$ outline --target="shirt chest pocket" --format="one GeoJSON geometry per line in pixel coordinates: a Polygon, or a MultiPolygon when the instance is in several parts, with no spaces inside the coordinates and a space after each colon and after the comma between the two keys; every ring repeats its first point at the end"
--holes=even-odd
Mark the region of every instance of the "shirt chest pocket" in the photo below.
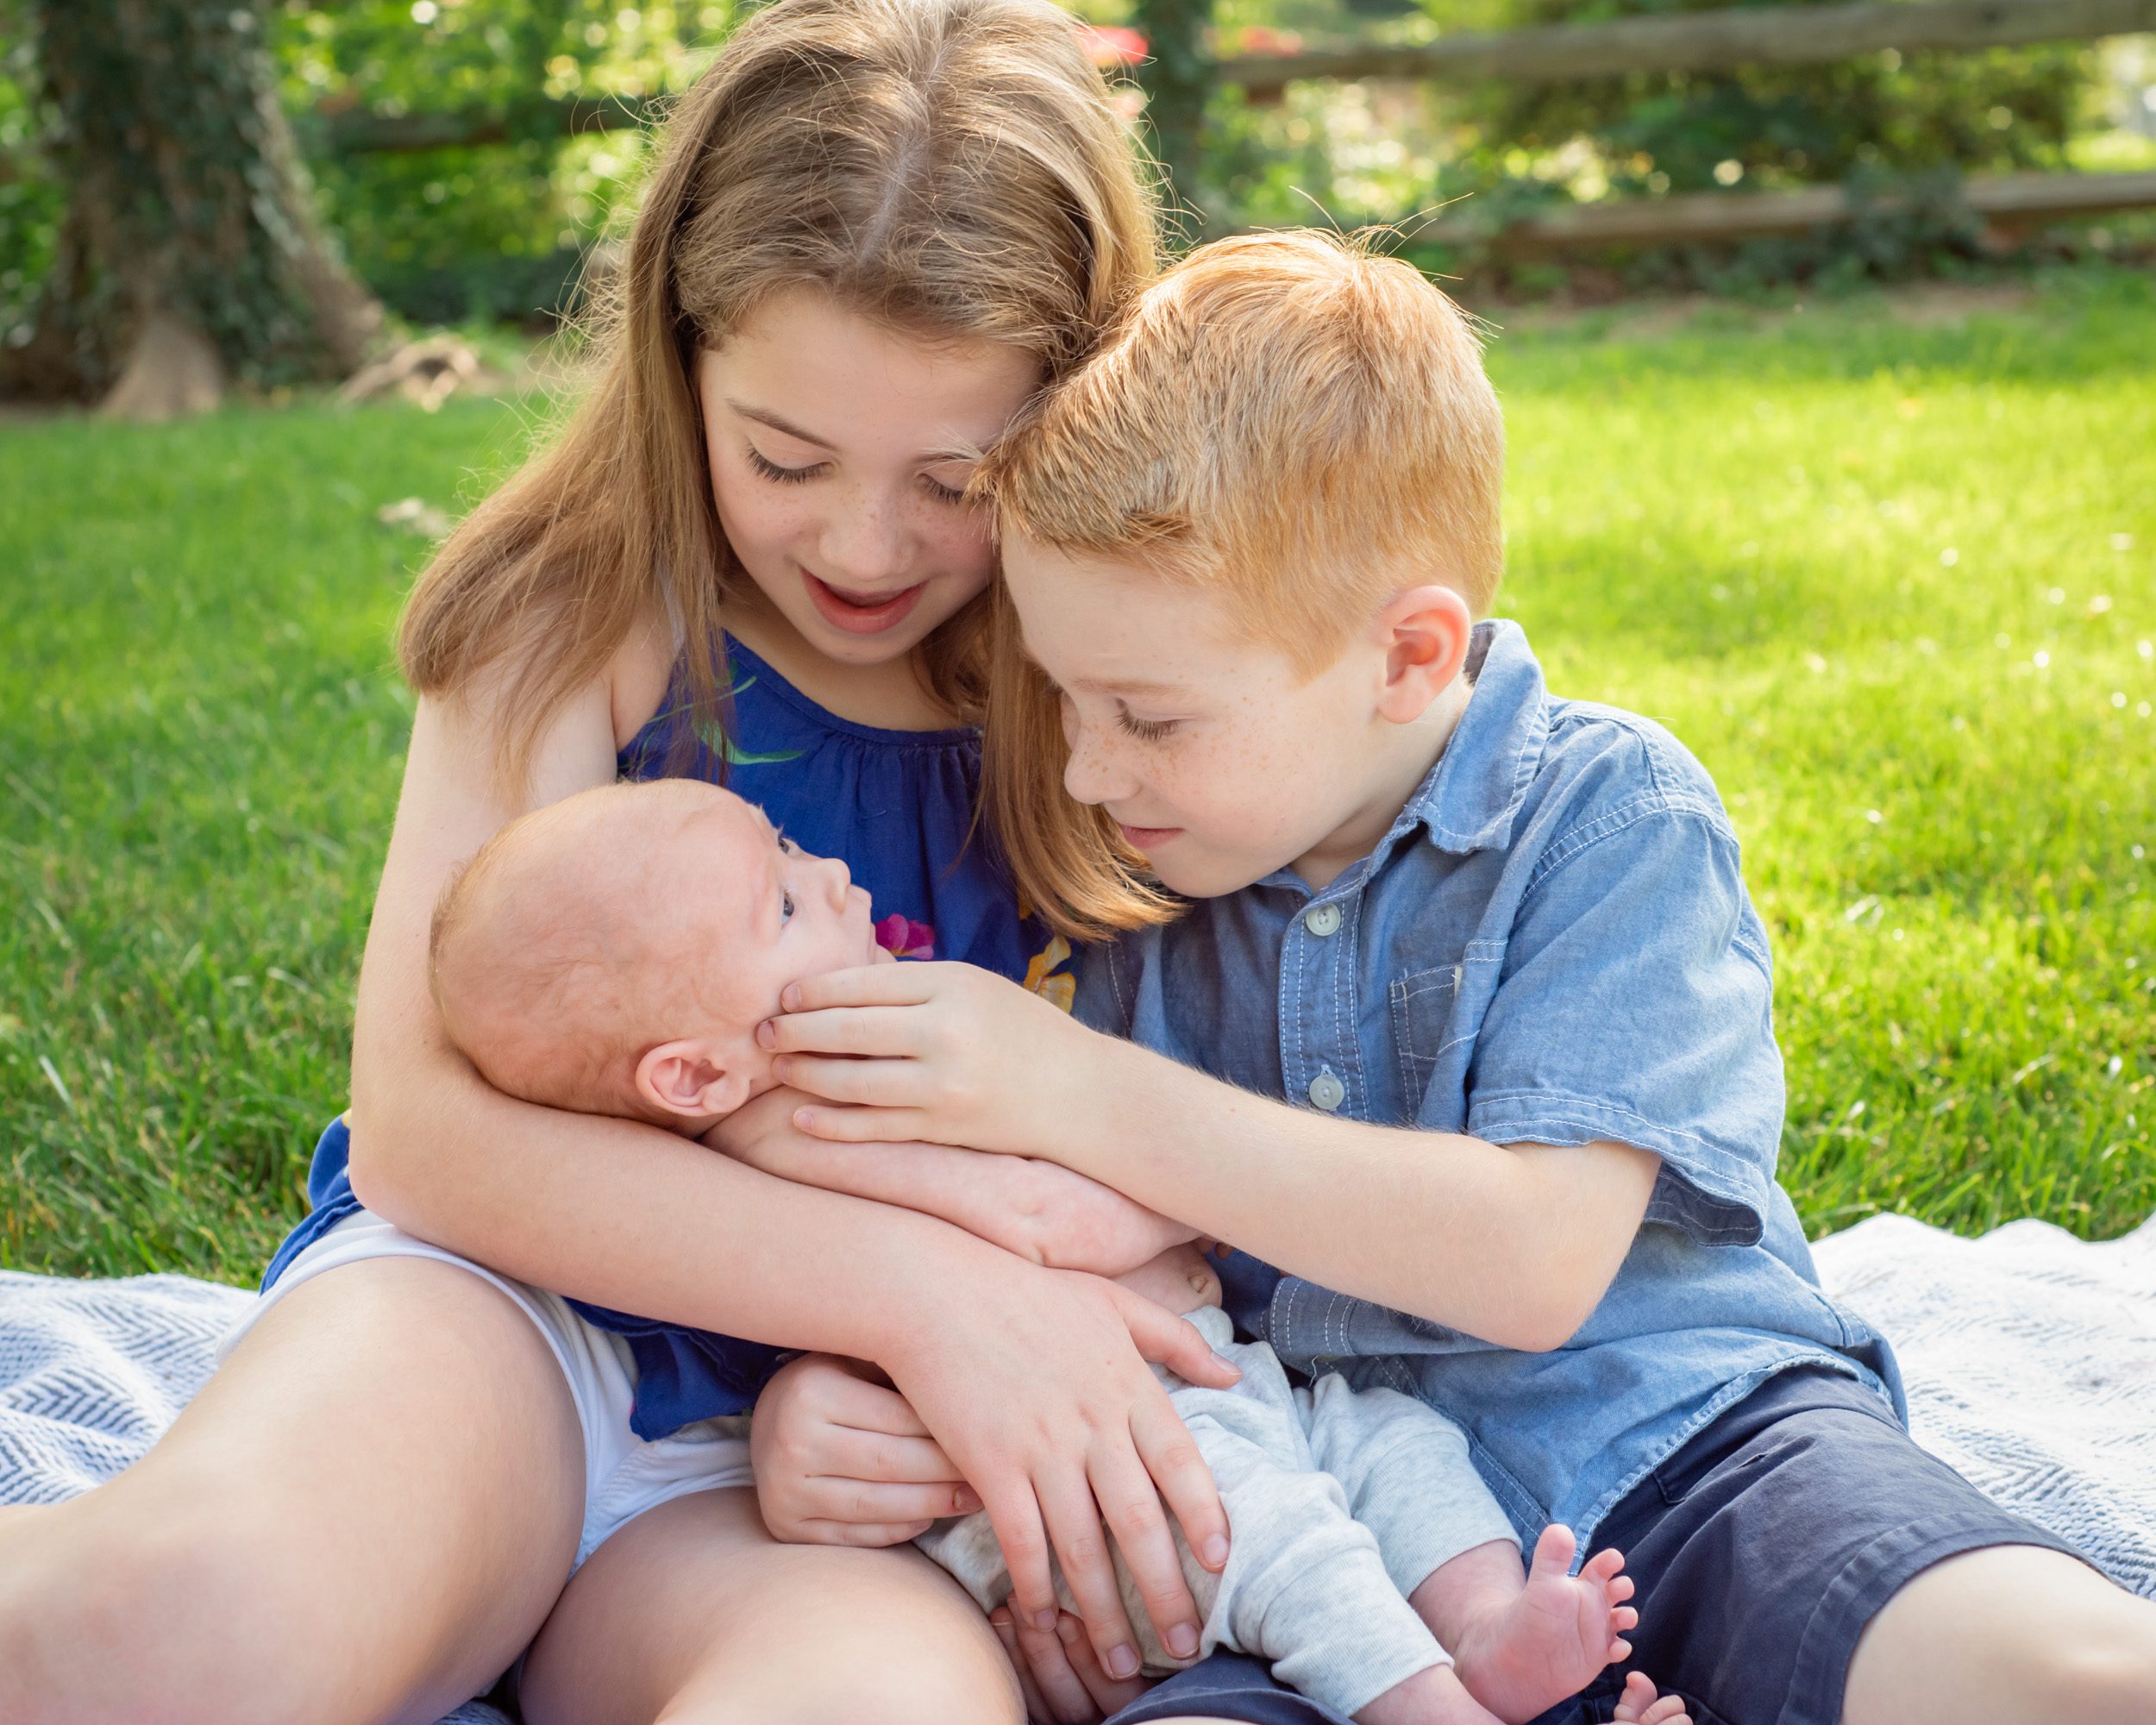
{"type": "Polygon", "coordinates": [[[1457,1024],[1463,966],[1444,965],[1404,974],[1390,984],[1389,994],[1394,1035],[1402,1082],[1412,1109],[1419,1107],[1442,1057],[1466,1037],[1465,1026],[1457,1024]]]}

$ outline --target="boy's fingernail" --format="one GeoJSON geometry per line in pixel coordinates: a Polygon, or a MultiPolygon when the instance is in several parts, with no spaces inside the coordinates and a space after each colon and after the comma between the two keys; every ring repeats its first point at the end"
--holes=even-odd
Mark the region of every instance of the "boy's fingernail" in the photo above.
{"type": "Polygon", "coordinates": [[[755,1038],[760,1046],[767,1050],[775,1048],[775,1032],[771,1021],[767,1019],[759,1023],[755,1032],[755,1038]]]}
{"type": "Polygon", "coordinates": [[[1106,1661],[1110,1674],[1119,1679],[1125,1679],[1136,1676],[1139,1667],[1138,1657],[1134,1649],[1126,1645],[1120,1645],[1111,1649],[1106,1661]]]}
{"type": "Polygon", "coordinates": [[[1225,1567],[1229,1553],[1229,1541],[1225,1536],[1215,1534],[1208,1538],[1204,1544],[1202,1557],[1206,1566],[1216,1571],[1225,1567]]]}
{"type": "Polygon", "coordinates": [[[1165,1639],[1168,1648],[1178,1659],[1194,1657],[1200,1643],[1199,1631],[1195,1626],[1188,1623],[1178,1623],[1169,1629],[1165,1639]]]}

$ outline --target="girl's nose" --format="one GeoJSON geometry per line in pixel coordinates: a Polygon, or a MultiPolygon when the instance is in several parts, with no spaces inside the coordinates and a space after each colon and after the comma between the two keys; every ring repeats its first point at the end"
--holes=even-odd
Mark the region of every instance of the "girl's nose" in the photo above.
{"type": "Polygon", "coordinates": [[[817,574],[856,589],[873,589],[903,575],[908,568],[907,539],[899,510],[893,500],[856,490],[841,499],[819,536],[818,552],[823,567],[817,574]]]}

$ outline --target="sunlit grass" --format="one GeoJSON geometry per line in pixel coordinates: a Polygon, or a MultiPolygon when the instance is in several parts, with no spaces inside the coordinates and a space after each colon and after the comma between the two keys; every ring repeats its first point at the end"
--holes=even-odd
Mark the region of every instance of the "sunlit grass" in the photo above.
{"type": "MultiPolygon", "coordinates": [[[[1496,342],[1514,448],[1507,609],[1525,620],[1560,693],[1609,699],[1667,720],[1715,773],[1746,844],[1748,875],[1775,938],[1791,1102],[1783,1173],[1814,1232],[1890,1207],[1967,1229],[2032,1213],[2090,1233],[2117,1233],[2156,1205],[2156,295],[2146,281],[2108,276],[1962,325],[1908,328],[1867,301],[1796,315],[1716,316],[1651,340],[1600,340],[1592,324],[1496,342]]],[[[312,1135],[341,1100],[357,957],[392,809],[410,710],[390,671],[386,635],[421,542],[374,520],[380,504],[411,494],[447,505],[517,446],[518,416],[496,405],[454,404],[442,413],[304,407],[154,430],[67,421],[0,432],[0,1264],[91,1274],[171,1268],[246,1282],[294,1217],[312,1135]]]]}

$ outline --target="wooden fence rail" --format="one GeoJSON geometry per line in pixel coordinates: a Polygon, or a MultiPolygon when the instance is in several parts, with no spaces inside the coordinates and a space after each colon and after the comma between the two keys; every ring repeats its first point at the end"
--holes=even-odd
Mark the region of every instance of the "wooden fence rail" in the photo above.
{"type": "MultiPolygon", "coordinates": [[[[1477,219],[1470,204],[1417,231],[1419,240],[1484,247],[1503,257],[1531,256],[1604,248],[1727,243],[1749,239],[1799,236],[1865,216],[1911,207],[1911,199],[1892,193],[1861,199],[1843,187],[1830,185],[1758,193],[1701,193],[1561,208],[1499,226],[1477,219]]],[[[2059,220],[2156,206],[2156,172],[2025,173],[1971,177],[1958,188],[1959,204],[1992,229],[2006,235],[2059,220]]]]}
{"type": "Polygon", "coordinates": [[[1745,66],[1827,64],[1884,50],[1968,49],[2156,31],[2156,0],[1867,0],[1835,6],[1746,6],[1488,34],[1458,34],[1417,46],[1362,45],[1288,55],[1253,55],[1223,60],[1215,67],[1219,80],[1263,93],[1297,79],[1391,78],[1457,82],[1485,78],[1533,83],[1591,78],[1627,72],[1727,71],[1745,66]]]}

